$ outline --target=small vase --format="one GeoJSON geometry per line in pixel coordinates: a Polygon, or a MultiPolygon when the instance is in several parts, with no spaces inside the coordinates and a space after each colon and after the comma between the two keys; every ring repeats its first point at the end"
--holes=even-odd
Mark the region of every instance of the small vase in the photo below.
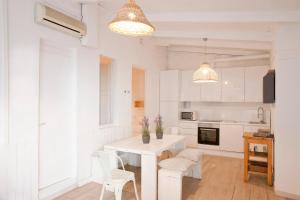
{"type": "Polygon", "coordinates": [[[161,130],[156,130],[156,138],[158,139],[162,139],[163,137],[163,131],[161,130]]]}
{"type": "Polygon", "coordinates": [[[143,134],[142,137],[143,144],[149,144],[150,142],[150,134],[143,134]]]}

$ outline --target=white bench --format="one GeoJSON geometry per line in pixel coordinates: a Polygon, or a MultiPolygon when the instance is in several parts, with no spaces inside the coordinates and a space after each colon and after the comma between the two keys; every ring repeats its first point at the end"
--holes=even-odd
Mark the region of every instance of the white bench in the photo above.
{"type": "Polygon", "coordinates": [[[159,163],[161,168],[158,173],[158,200],[165,200],[169,199],[176,200],[182,200],[182,180],[183,176],[187,176],[199,179],[203,178],[201,174],[202,168],[201,169],[202,160],[202,153],[196,153],[197,150],[190,149],[186,149],[179,153],[176,157],[164,160],[159,163]]]}

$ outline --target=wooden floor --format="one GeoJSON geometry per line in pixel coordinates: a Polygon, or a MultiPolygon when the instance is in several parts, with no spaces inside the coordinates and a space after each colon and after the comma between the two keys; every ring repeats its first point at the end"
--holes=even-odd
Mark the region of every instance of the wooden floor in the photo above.
{"type": "MultiPolygon", "coordinates": [[[[207,155],[203,157],[202,173],[203,179],[199,180],[187,177],[184,177],[183,182],[183,199],[186,200],[288,200],[287,198],[283,198],[275,195],[272,187],[269,187],[266,183],[266,176],[262,175],[251,175],[248,183],[243,182],[243,160],[234,158],[211,156],[207,155]]],[[[95,183],[89,183],[89,184],[73,190],[55,199],[57,200],[98,200],[99,198],[101,186],[95,183]]],[[[122,199],[134,199],[133,188],[132,184],[127,184],[124,190],[122,199]]],[[[140,190],[140,169],[127,166],[128,170],[135,171],[137,178],[139,192],[140,190]]],[[[106,199],[114,199],[112,194],[106,193],[106,199]]]]}

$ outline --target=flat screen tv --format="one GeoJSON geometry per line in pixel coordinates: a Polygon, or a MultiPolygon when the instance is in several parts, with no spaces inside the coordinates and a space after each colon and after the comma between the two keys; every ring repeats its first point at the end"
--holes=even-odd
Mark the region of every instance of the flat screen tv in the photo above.
{"type": "Polygon", "coordinates": [[[269,70],[267,74],[263,77],[263,103],[275,103],[275,70],[269,70]]]}

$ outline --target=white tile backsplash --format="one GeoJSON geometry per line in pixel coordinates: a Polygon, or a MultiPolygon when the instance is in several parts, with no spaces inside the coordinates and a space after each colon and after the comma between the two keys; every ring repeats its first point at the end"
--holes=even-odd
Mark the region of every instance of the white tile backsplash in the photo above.
{"type": "Polygon", "coordinates": [[[259,121],[257,115],[257,111],[258,107],[263,106],[265,113],[265,121],[269,123],[270,122],[271,110],[269,105],[257,103],[206,103],[192,102],[187,103],[181,103],[181,111],[194,111],[198,112],[198,120],[219,120],[230,121],[232,120],[240,122],[259,121]]]}

